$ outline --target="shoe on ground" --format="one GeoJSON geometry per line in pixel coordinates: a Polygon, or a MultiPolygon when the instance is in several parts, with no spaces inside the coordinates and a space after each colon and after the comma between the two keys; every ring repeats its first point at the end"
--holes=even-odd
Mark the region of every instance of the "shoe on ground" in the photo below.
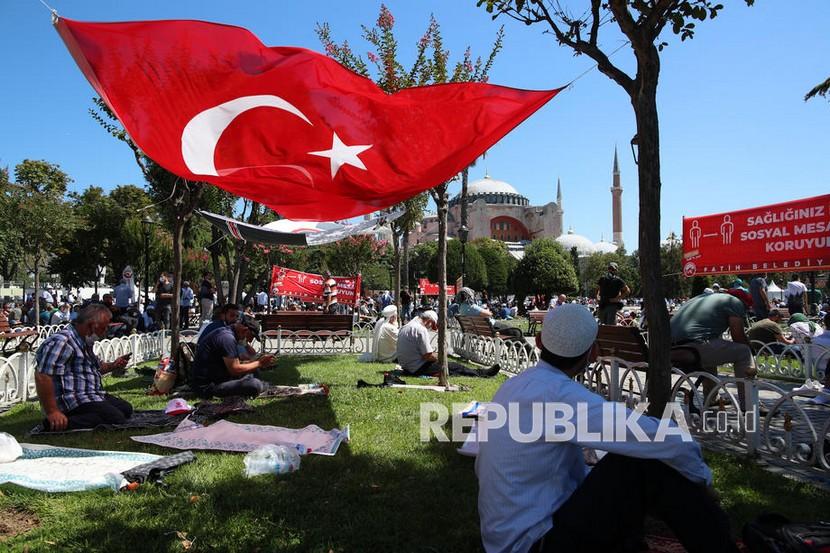
{"type": "Polygon", "coordinates": [[[384,373],[384,378],[383,383],[384,385],[401,384],[406,384],[406,382],[397,376],[393,374],[388,373],[384,373]]]}
{"type": "Polygon", "coordinates": [[[830,388],[824,387],[820,391],[824,393],[819,394],[815,397],[808,400],[808,403],[816,405],[830,405],[830,388]]]}
{"type": "Polygon", "coordinates": [[[792,390],[792,393],[799,393],[819,391],[822,389],[821,385],[819,382],[812,380],[807,380],[803,385],[799,387],[792,390]]]}
{"type": "Polygon", "coordinates": [[[501,369],[499,364],[496,364],[487,369],[484,369],[480,371],[483,376],[487,377],[491,377],[495,376],[499,374],[501,369]]]}

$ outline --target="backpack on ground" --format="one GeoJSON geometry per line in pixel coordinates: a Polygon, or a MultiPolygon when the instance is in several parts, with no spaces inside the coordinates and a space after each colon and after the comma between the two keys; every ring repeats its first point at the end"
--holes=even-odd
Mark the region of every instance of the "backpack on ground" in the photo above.
{"type": "Polygon", "coordinates": [[[743,539],[744,543],[751,553],[830,553],[830,522],[794,523],[785,517],[777,514],[763,514],[743,527],[743,539]]]}

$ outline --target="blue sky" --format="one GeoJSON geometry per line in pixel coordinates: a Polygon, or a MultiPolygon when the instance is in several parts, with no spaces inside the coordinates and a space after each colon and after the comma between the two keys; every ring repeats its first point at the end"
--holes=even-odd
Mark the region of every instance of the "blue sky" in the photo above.
{"type": "MultiPolygon", "coordinates": [[[[824,100],[802,101],[807,90],[830,75],[830,3],[825,0],[759,1],[753,9],[733,0],[716,20],[699,23],[696,39],[683,43],[667,32],[658,97],[661,128],[663,197],[661,207],[663,236],[681,229],[681,216],[707,214],[827,193],[830,188],[830,103],[824,100]]],[[[492,177],[511,183],[536,204],[555,200],[556,179],[562,180],[566,226],[594,240],[611,236],[611,170],[615,144],[618,148],[623,188],[624,239],[629,250],[636,247],[638,208],[636,170],[628,145],[635,128],[632,108],[621,89],[598,71],[590,72],[496,145],[471,171],[471,178],[481,178],[487,170],[492,177]]],[[[0,165],[12,167],[26,157],[57,162],[75,179],[75,190],[94,184],[108,189],[124,183],[143,184],[129,150],[106,134],[87,114],[93,92],[51,27],[48,12],[37,0],[4,0],[0,5],[0,65],[4,72],[0,96],[0,165]]],[[[315,23],[328,21],[338,42],[347,39],[358,52],[368,51],[368,44],[360,38],[360,25],[373,23],[381,3],[367,0],[296,2],[241,0],[144,0],[135,3],[116,0],[53,0],[49,2],[65,17],[93,21],[186,18],[211,20],[248,27],[268,45],[293,45],[322,50],[314,32],[315,23]]],[[[432,12],[438,18],[446,45],[455,60],[469,44],[475,54],[486,55],[499,25],[506,25],[505,43],[491,74],[492,83],[532,89],[553,88],[565,84],[591,66],[591,61],[557,45],[541,25],[527,27],[507,19],[495,21],[472,0],[394,0],[386,2],[394,14],[402,58],[409,61],[432,12]]],[[[600,42],[608,52],[623,43],[610,24],[600,42]]],[[[625,46],[612,59],[626,70],[633,66],[631,51],[625,46]]],[[[565,3],[579,8],[587,0],[570,0],[565,3]]]]}

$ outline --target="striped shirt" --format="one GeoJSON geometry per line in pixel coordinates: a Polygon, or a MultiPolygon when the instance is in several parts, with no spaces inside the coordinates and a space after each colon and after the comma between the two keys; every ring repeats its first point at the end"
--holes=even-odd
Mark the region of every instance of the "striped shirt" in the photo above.
{"type": "Polygon", "coordinates": [[[66,413],[85,403],[104,401],[105,397],[100,370],[100,361],[94,353],[91,346],[86,344],[85,339],[79,335],[73,324],[47,338],[38,349],[36,355],[37,371],[52,378],[57,405],[62,412],[66,413]]]}

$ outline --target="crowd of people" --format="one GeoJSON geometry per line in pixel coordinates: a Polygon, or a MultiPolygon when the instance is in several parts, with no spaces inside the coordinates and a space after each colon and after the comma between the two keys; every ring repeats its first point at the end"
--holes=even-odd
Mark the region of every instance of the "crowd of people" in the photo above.
{"type": "MultiPolygon", "coordinates": [[[[627,425],[615,425],[626,434],[606,436],[608,412],[614,411],[614,418],[633,415],[623,404],[611,404],[576,381],[596,355],[596,339],[602,324],[614,325],[630,291],[612,265],[599,284],[596,297],[570,300],[562,294],[548,301],[541,331],[535,337],[540,359],[537,365],[502,383],[487,409],[501,408],[515,420],[487,428],[487,439],[479,441],[475,470],[479,482],[478,503],[482,541],[486,551],[586,551],[639,550],[647,515],[664,520],[688,551],[736,552],[726,515],[714,498],[711,471],[701,455],[700,446],[671,422],[667,433],[661,420],[643,415],[637,418],[638,435],[627,425]],[[571,424],[586,425],[567,439],[547,439],[554,425],[537,434],[530,432],[539,404],[571,409],[571,424]],[[589,471],[586,465],[586,448],[604,453],[589,471]],[[604,532],[592,532],[598,515],[604,522],[604,532]]],[[[130,319],[131,297],[117,287],[113,294],[73,310],[72,324],[46,339],[37,351],[36,387],[48,430],[78,429],[125,422],[133,412],[131,404],[104,391],[101,375],[124,370],[130,355],[102,364],[91,346],[105,336],[111,321],[130,319]]],[[[702,369],[714,372],[720,364],[732,363],[736,377],[751,378],[755,372],[751,343],[756,339],[786,347],[796,344],[819,344],[830,348],[830,333],[797,309],[787,321],[791,336],[784,335],[782,313],[759,284],[744,287],[738,279],[727,290],[709,290],[676,306],[670,319],[672,345],[696,349],[702,369]],[[747,332],[744,327],[750,319],[755,321],[747,332]]],[[[181,313],[184,320],[198,298],[203,317],[188,383],[199,397],[258,396],[268,387],[260,373],[275,364],[275,356],[257,354],[251,346],[261,329],[251,314],[271,309],[270,299],[264,289],[252,295],[254,304],[215,306],[209,279],[195,292],[183,281],[181,313]]],[[[401,312],[391,294],[386,291],[358,301],[357,317],[373,322],[371,361],[398,364],[405,376],[437,376],[441,370],[433,340],[439,321],[432,297],[418,304],[401,294],[401,312]]],[[[463,286],[450,301],[448,316],[480,317],[505,339],[527,343],[520,330],[497,319],[498,310],[485,295],[463,286]]],[[[166,274],[156,286],[155,322],[169,320],[172,289],[166,274]]],[[[449,362],[449,374],[489,378],[499,373],[499,366],[476,368],[449,362]]],[[[336,284],[327,284],[319,309],[329,313],[346,312],[337,300],[336,284]]],[[[739,397],[744,409],[747,401],[739,387],[739,397]]],[[[830,314],[824,316],[823,325],[830,326],[830,314]]]]}

